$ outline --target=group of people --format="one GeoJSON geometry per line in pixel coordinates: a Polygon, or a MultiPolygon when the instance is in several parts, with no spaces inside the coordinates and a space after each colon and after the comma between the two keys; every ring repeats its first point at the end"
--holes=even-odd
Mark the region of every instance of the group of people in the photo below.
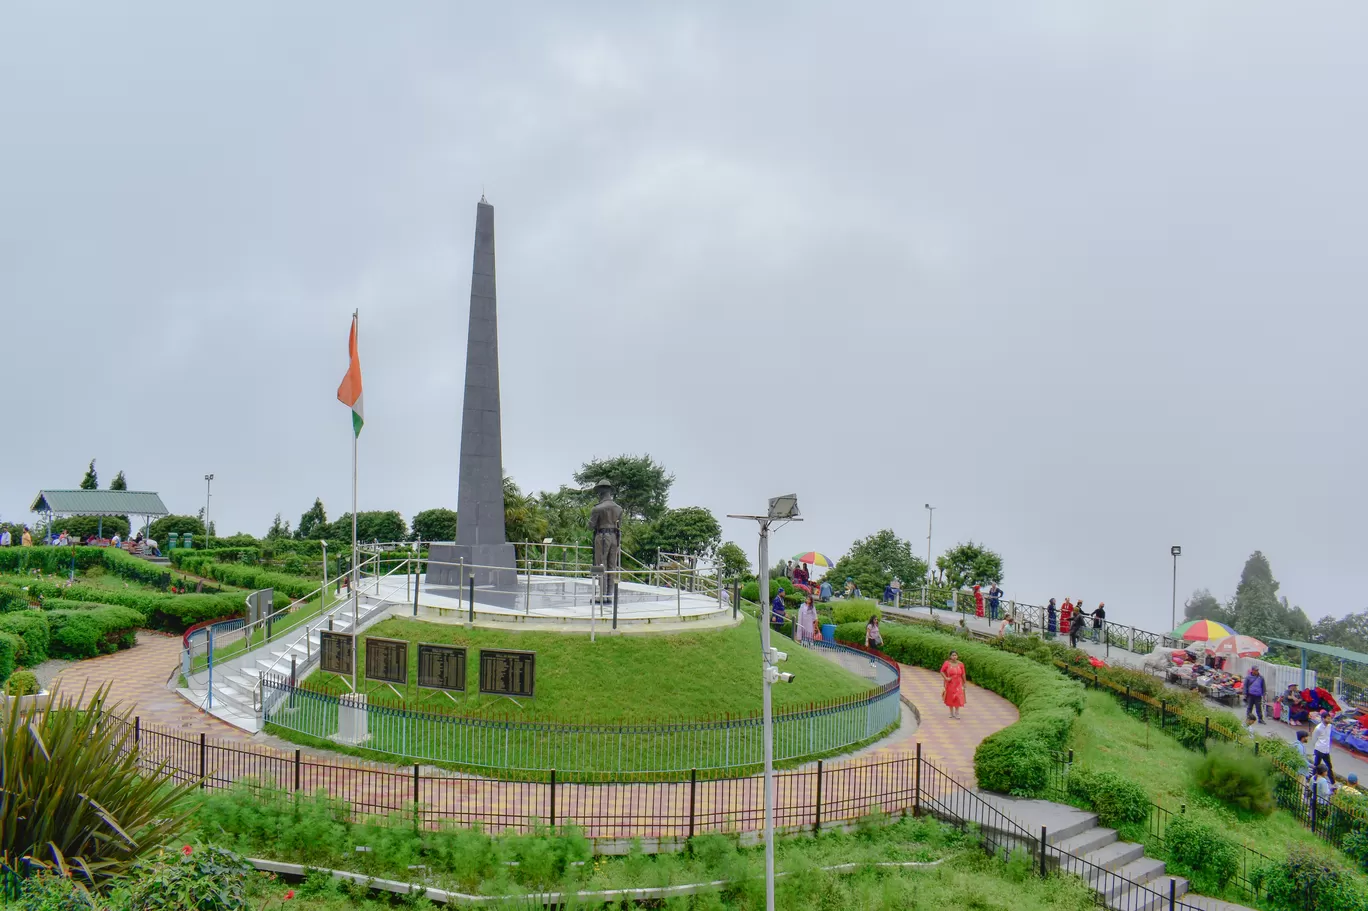
{"type": "Polygon", "coordinates": [[[1303,761],[1303,773],[1306,777],[1308,791],[1321,803],[1327,803],[1332,795],[1342,788],[1350,789],[1354,794],[1358,792],[1358,779],[1356,774],[1350,772],[1344,785],[1336,785],[1331,758],[1333,728],[1330,711],[1321,711],[1317,717],[1318,722],[1310,732],[1304,729],[1297,731],[1295,746],[1303,761]]]}
{"type": "Polygon", "coordinates": [[[5,547],[14,546],[16,543],[26,547],[33,546],[33,540],[32,535],[27,526],[23,526],[21,534],[16,542],[15,538],[8,527],[0,532],[0,547],[5,547]]]}
{"type": "Polygon", "coordinates": [[[1091,613],[1084,609],[1082,599],[1072,602],[1066,597],[1061,605],[1056,606],[1056,599],[1051,598],[1045,609],[1046,628],[1048,632],[1069,635],[1071,646],[1076,647],[1079,639],[1085,634],[1089,634],[1092,641],[1100,641],[1103,634],[1106,616],[1105,603],[1101,601],[1091,613]],[[1092,620],[1090,627],[1086,621],[1092,620]]]}

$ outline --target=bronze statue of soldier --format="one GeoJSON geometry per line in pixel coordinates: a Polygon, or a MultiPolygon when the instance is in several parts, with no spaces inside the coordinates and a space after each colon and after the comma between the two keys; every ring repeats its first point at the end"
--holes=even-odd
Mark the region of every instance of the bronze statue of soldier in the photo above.
{"type": "Polygon", "coordinates": [[[613,484],[607,480],[600,480],[593,488],[600,500],[593,508],[590,515],[590,525],[593,538],[593,556],[595,571],[601,575],[601,597],[606,601],[611,600],[612,585],[615,584],[621,561],[620,525],[624,511],[622,507],[613,500],[613,484]]]}

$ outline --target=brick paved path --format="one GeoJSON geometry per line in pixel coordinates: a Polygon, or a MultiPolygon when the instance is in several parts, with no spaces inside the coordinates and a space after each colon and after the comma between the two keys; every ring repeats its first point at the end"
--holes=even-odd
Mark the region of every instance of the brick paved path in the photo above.
{"type": "MultiPolygon", "coordinates": [[[[109,684],[113,698],[140,718],[140,749],[149,762],[164,762],[187,780],[206,776],[212,788],[238,781],[272,782],[286,790],[323,791],[363,812],[403,811],[419,802],[428,820],[441,818],[460,824],[480,823],[490,829],[525,828],[534,820],[585,821],[589,837],[669,837],[707,831],[752,831],[759,830],[763,803],[761,778],[661,782],[590,784],[500,781],[444,772],[436,769],[363,762],[325,751],[277,749],[196,709],[165,686],[179,658],[180,638],[140,632],[136,648],[80,663],[65,669],[58,679],[67,693],[109,684]]],[[[823,763],[820,812],[823,820],[849,819],[877,809],[892,813],[913,805],[916,742],[921,741],[924,757],[960,784],[973,788],[973,752],[981,738],[1016,721],[1017,710],[1002,698],[968,683],[962,720],[952,721],[941,703],[938,673],[902,666],[902,695],[918,707],[922,722],[911,736],[897,733],[855,761],[823,763]]],[[[818,820],[816,763],[776,776],[777,824],[782,827],[808,827],[818,820]]]]}

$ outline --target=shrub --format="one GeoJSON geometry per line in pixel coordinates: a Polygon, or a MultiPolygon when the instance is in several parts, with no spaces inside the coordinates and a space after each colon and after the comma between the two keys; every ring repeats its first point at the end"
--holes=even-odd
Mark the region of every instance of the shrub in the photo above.
{"type": "Polygon", "coordinates": [[[151,522],[149,536],[158,542],[164,548],[168,545],[170,532],[174,532],[178,535],[189,533],[193,534],[195,542],[203,546],[205,529],[202,520],[194,516],[168,515],[151,522]]]}
{"type": "Polygon", "coordinates": [[[320,580],[289,575],[254,566],[220,562],[199,554],[185,556],[180,563],[184,572],[214,579],[227,584],[243,588],[254,589],[272,588],[277,592],[293,599],[304,598],[314,593],[320,586],[320,580]]]}
{"type": "Polygon", "coordinates": [[[1360,883],[1331,860],[1302,847],[1294,847],[1285,862],[1268,864],[1258,868],[1250,876],[1255,888],[1266,892],[1266,904],[1277,911],[1359,911],[1368,906],[1368,897],[1360,883]]]}
{"type": "Polygon", "coordinates": [[[122,749],[131,720],[127,711],[119,717],[107,708],[107,688],[95,691],[82,710],[62,701],[55,686],[51,702],[59,707],[50,711],[12,699],[0,722],[0,751],[0,792],[6,795],[0,832],[0,861],[18,869],[23,857],[42,867],[60,863],[97,886],[127,872],[145,851],[161,844],[183,825],[182,801],[195,789],[195,782],[178,784],[162,773],[141,768],[137,750],[122,749]]]}
{"type": "Polygon", "coordinates": [[[1086,769],[1076,769],[1070,774],[1068,788],[1070,795],[1084,802],[1097,812],[1099,819],[1104,826],[1115,827],[1146,822],[1151,811],[1152,803],[1149,795],[1140,785],[1114,772],[1096,772],[1086,769]]]}
{"type": "Polygon", "coordinates": [[[34,569],[46,574],[69,572],[74,557],[76,568],[82,570],[102,563],[104,553],[112,549],[95,547],[62,547],[35,546],[0,548],[0,573],[16,573],[25,574],[34,569]]]}
{"type": "Polygon", "coordinates": [[[15,669],[17,662],[17,655],[21,647],[20,640],[12,634],[0,632],[0,682],[7,681],[15,669]]]}
{"type": "Polygon", "coordinates": [[[31,594],[16,586],[0,585],[0,613],[28,610],[31,606],[31,594]]]}
{"type": "Polygon", "coordinates": [[[45,608],[62,608],[68,606],[65,602],[74,601],[117,605],[137,610],[143,617],[142,625],[149,628],[180,632],[202,621],[241,615],[245,609],[245,594],[241,592],[214,594],[162,594],[132,590],[113,590],[81,586],[66,587],[39,581],[30,587],[31,592],[41,593],[45,608]]]}
{"type": "MultiPolygon", "coordinates": [[[[1048,785],[1051,753],[1063,749],[1074,721],[1084,708],[1083,686],[1062,676],[1055,670],[980,642],[967,641],[950,634],[914,627],[889,625],[883,629],[884,652],[902,663],[938,670],[952,650],[957,650],[966,667],[969,681],[996,693],[1017,705],[1021,720],[983,739],[975,752],[975,771],[980,788],[1030,797],[1042,794],[1048,785]]],[[[863,643],[864,623],[839,625],[836,638],[845,642],[863,643]]]]}
{"type": "Polygon", "coordinates": [[[78,884],[70,877],[52,873],[41,872],[23,880],[18,902],[12,906],[23,911],[96,911],[104,906],[98,904],[90,892],[78,884]]]}
{"type": "MultiPolygon", "coordinates": [[[[804,599],[800,590],[789,579],[778,579],[770,578],[769,587],[770,594],[767,602],[771,601],[781,585],[785,593],[784,599],[787,607],[799,606],[804,599]]],[[[753,580],[742,585],[741,596],[743,600],[759,603],[758,590],[758,581],[753,580]]]]}
{"type": "Polygon", "coordinates": [[[836,624],[855,623],[866,625],[871,616],[878,616],[882,619],[883,614],[876,602],[869,599],[858,599],[848,600],[842,599],[831,602],[832,614],[836,624]]]}
{"type": "Polygon", "coordinates": [[[139,865],[127,892],[129,911],[245,911],[248,907],[245,887],[249,876],[255,870],[239,856],[217,847],[205,846],[194,848],[187,846],[171,855],[163,853],[155,862],[139,865]]]}
{"type": "Polygon", "coordinates": [[[141,614],[129,608],[103,605],[75,604],[71,608],[47,611],[46,616],[50,629],[50,654],[55,657],[80,659],[111,653],[119,649],[131,647],[135,641],[135,633],[142,620],[141,614]]]}
{"type": "Polygon", "coordinates": [[[48,659],[49,651],[50,629],[43,610],[25,610],[0,615],[0,631],[10,633],[18,638],[20,646],[15,659],[20,666],[34,666],[48,659]]]}
{"type": "Polygon", "coordinates": [[[26,669],[14,672],[4,686],[6,695],[13,697],[22,697],[40,692],[40,687],[36,675],[26,669]]]}
{"type": "Polygon", "coordinates": [[[1171,818],[1164,833],[1164,844],[1169,860],[1176,868],[1169,871],[1185,873],[1192,881],[1193,890],[1202,894],[1215,894],[1223,890],[1239,869],[1240,859],[1239,847],[1213,827],[1183,814],[1171,818]]]}
{"type": "Polygon", "coordinates": [[[1273,791],[1273,768],[1269,760],[1233,746],[1212,741],[1209,745],[1207,753],[1194,763],[1194,782],[1201,790],[1241,810],[1264,816],[1270,815],[1275,806],[1273,791]]]}

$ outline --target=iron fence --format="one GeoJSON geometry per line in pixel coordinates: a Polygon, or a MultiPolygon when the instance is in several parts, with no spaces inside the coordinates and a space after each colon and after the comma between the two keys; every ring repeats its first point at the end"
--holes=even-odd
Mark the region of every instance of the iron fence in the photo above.
{"type": "MultiPolygon", "coordinates": [[[[299,687],[286,675],[268,674],[262,680],[262,721],[306,736],[329,739],[350,738],[349,743],[382,754],[469,767],[522,771],[556,769],[565,772],[668,772],[755,767],[763,762],[763,717],[759,714],[696,721],[625,724],[573,724],[479,717],[423,711],[321,693],[299,687]]],[[[837,752],[874,738],[897,724],[900,714],[900,677],[897,664],[874,652],[843,644],[813,643],[818,647],[870,662],[877,686],[862,695],[775,714],[773,721],[774,758],[781,762],[837,752]]]]}

